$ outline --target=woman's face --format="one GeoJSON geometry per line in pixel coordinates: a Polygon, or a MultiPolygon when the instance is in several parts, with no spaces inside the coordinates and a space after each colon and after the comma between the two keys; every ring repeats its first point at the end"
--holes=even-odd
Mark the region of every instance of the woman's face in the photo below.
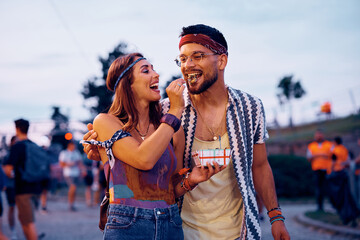
{"type": "Polygon", "coordinates": [[[161,98],[159,87],[159,75],[154,70],[152,65],[145,59],[135,64],[133,68],[133,82],[131,86],[134,96],[136,101],[143,101],[150,102],[159,101],[161,98]]]}

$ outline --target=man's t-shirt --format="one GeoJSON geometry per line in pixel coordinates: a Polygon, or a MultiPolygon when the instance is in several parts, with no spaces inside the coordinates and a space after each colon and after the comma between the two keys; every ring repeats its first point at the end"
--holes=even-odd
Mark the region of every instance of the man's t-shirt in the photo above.
{"type": "Polygon", "coordinates": [[[21,174],[21,173],[25,167],[26,157],[26,144],[25,146],[26,141],[31,141],[29,140],[24,140],[16,143],[11,147],[10,152],[9,158],[8,158],[4,161],[3,165],[11,165],[14,167],[15,181],[15,193],[16,195],[23,194],[40,194],[42,189],[41,190],[41,186],[40,182],[28,182],[22,179],[21,174]]]}

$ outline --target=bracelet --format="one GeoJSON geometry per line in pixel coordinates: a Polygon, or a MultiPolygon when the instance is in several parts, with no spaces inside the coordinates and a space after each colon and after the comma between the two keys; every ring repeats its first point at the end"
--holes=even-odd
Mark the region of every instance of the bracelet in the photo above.
{"type": "Polygon", "coordinates": [[[268,214],[273,211],[276,210],[280,210],[281,212],[281,208],[280,207],[277,207],[273,208],[268,211],[267,210],[267,214],[268,214]]]}
{"type": "Polygon", "coordinates": [[[277,215],[277,216],[270,218],[269,222],[270,220],[270,222],[275,219],[277,218],[281,218],[285,219],[286,218],[282,215],[277,215]]]}
{"type": "Polygon", "coordinates": [[[272,211],[268,214],[269,218],[273,218],[274,217],[282,214],[283,213],[279,210],[274,210],[272,211]]]}
{"type": "Polygon", "coordinates": [[[174,132],[177,132],[179,130],[181,123],[181,121],[175,116],[171,114],[167,113],[168,114],[163,115],[160,121],[161,123],[165,123],[172,127],[174,130],[174,132]]]}
{"type": "Polygon", "coordinates": [[[189,181],[189,177],[190,173],[188,171],[185,176],[181,182],[180,184],[183,189],[187,191],[187,192],[192,190],[196,188],[198,184],[194,185],[196,186],[191,187],[189,181]]]}
{"type": "Polygon", "coordinates": [[[283,221],[283,223],[285,219],[279,218],[277,219],[275,219],[269,223],[272,225],[274,222],[279,221],[283,221]]]}

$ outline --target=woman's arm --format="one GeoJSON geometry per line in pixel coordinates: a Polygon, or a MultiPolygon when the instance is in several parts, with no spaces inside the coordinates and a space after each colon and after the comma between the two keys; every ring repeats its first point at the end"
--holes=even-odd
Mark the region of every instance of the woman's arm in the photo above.
{"type": "Polygon", "coordinates": [[[184,132],[183,127],[179,127],[181,128],[173,135],[173,144],[174,150],[177,160],[177,167],[176,172],[178,172],[183,166],[183,159],[185,147],[185,136],[184,132]]]}
{"type": "MultiPolygon", "coordinates": [[[[174,129],[170,126],[168,124],[162,123],[157,130],[142,142],[141,143],[133,137],[126,137],[115,142],[112,148],[113,153],[116,158],[140,170],[151,170],[166,149],[174,133],[174,129]]],[[[111,138],[115,132],[122,128],[122,124],[115,116],[108,114],[99,114],[94,120],[94,129],[98,135],[98,140],[103,141],[111,138]]],[[[103,162],[107,160],[104,150],[100,150],[100,155],[103,162]]]]}
{"type": "MultiPolygon", "coordinates": [[[[114,143],[112,149],[114,156],[120,160],[140,170],[148,170],[152,169],[165,150],[174,134],[174,128],[165,123],[161,123],[154,133],[153,133],[141,143],[132,137],[126,137],[119,140],[114,143]]],[[[94,129],[98,135],[98,140],[103,141],[110,139],[114,133],[123,127],[121,122],[114,116],[110,114],[99,114],[94,120],[94,129]]],[[[169,84],[166,90],[171,104],[168,113],[173,115],[180,119],[184,106],[183,92],[185,87],[181,84],[185,80],[179,79],[169,84]]],[[[103,163],[104,161],[103,154],[100,153],[103,163]]]]}

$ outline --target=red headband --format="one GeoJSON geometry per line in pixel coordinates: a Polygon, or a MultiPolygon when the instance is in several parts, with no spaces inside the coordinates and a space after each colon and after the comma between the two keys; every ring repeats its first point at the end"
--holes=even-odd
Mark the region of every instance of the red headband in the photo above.
{"type": "Polygon", "coordinates": [[[179,48],[180,49],[184,44],[193,43],[199,44],[202,45],[217,54],[224,54],[228,55],[226,48],[224,46],[210,38],[209,36],[202,34],[187,34],[180,39],[179,48]]]}

